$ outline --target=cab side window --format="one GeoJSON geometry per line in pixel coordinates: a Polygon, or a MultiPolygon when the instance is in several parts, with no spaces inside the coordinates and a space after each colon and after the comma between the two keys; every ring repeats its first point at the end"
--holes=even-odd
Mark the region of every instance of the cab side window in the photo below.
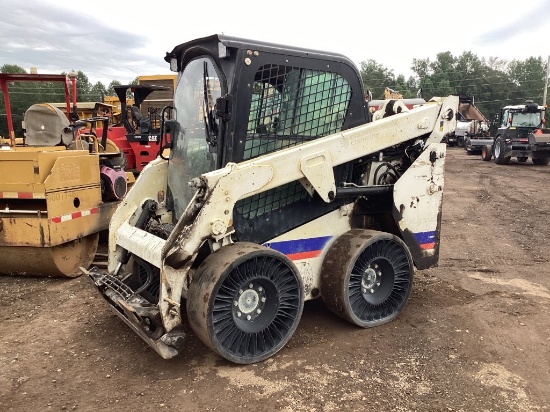
{"type": "MultiPolygon", "coordinates": [[[[269,64],[261,67],[256,73],[254,82],[243,156],[244,161],[275,151],[293,146],[338,132],[342,129],[351,98],[351,87],[343,77],[336,73],[286,66],[269,64]]],[[[309,195],[298,180],[239,201],[236,206],[236,212],[246,219],[253,219],[306,199],[309,195]]]]}
{"type": "Polygon", "coordinates": [[[504,110],[502,114],[501,123],[501,127],[506,127],[508,126],[509,116],[509,112],[508,110],[504,110]]]}
{"type": "Polygon", "coordinates": [[[336,73],[277,65],[266,65],[259,69],[255,77],[243,160],[247,160],[269,152],[292,146],[340,131],[344,121],[351,95],[351,89],[346,80],[336,73]]]}

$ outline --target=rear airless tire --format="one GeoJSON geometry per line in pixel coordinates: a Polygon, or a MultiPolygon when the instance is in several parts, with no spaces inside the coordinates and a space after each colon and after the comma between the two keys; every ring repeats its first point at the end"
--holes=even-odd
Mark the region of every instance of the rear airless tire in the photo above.
{"type": "Polygon", "coordinates": [[[411,292],[414,272],[413,261],[409,250],[403,241],[392,234],[370,230],[354,229],[340,236],[330,248],[323,263],[321,284],[323,301],[328,308],[336,314],[354,324],[364,328],[378,326],[393,320],[404,308],[411,292]]]}
{"type": "Polygon", "coordinates": [[[302,280],[295,266],[285,255],[260,245],[243,242],[226,246],[207,257],[199,267],[189,286],[187,301],[187,311],[191,327],[200,339],[222,357],[234,363],[247,364],[263,361],[276,353],[289,341],[296,329],[303,311],[304,297],[302,280]]]}

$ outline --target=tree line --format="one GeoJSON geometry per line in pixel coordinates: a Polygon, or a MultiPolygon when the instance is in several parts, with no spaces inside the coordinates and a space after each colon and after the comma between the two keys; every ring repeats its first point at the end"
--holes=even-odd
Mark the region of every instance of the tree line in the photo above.
{"type": "MultiPolygon", "coordinates": [[[[411,66],[412,73],[407,80],[403,74],[394,75],[394,71],[371,59],[361,62],[359,68],[365,89],[370,91],[374,99],[383,99],[386,86],[400,92],[404,98],[416,97],[420,90],[426,100],[436,96],[441,96],[466,94],[474,97],[475,104],[490,121],[502,106],[522,103],[529,99],[542,105],[547,72],[546,61],[541,57],[530,57],[524,60],[504,60],[496,57],[482,58],[467,50],[457,57],[448,51],[437,54],[435,60],[425,59],[413,59],[411,66]]],[[[11,106],[16,134],[21,133],[21,123],[24,113],[32,104],[42,102],[64,102],[64,92],[58,84],[39,82],[21,82],[9,86],[11,106]]],[[[82,71],[77,71],[77,97],[80,102],[102,101],[105,96],[115,96],[114,87],[122,84],[115,79],[106,86],[100,82],[92,84],[82,71]]],[[[7,136],[7,126],[3,97],[0,101],[0,136],[7,136]]],[[[16,65],[4,64],[0,69],[1,73],[27,73],[24,69],[16,65]]],[[[137,84],[137,78],[131,84],[137,84]]]]}
{"type": "Polygon", "coordinates": [[[542,105],[547,74],[546,60],[541,57],[530,57],[524,60],[505,60],[494,57],[484,59],[467,50],[458,56],[445,52],[437,54],[435,60],[425,59],[413,59],[411,70],[413,74],[407,79],[402,75],[394,75],[393,71],[373,60],[361,62],[360,71],[366,90],[370,90],[375,98],[383,98],[385,86],[398,91],[406,98],[417,97],[417,93],[420,89],[425,100],[435,96],[459,95],[464,94],[473,96],[475,104],[490,122],[500,111],[500,108],[507,105],[523,104],[527,99],[542,105]]]}

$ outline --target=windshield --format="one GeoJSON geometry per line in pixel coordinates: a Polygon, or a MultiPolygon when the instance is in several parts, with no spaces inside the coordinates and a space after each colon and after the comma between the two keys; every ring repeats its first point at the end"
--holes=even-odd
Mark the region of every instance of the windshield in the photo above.
{"type": "Polygon", "coordinates": [[[513,114],[511,126],[522,127],[531,127],[535,128],[540,126],[541,122],[541,112],[533,113],[520,113],[518,112],[513,114]]]}
{"type": "Polygon", "coordinates": [[[219,75],[212,60],[207,57],[202,57],[192,61],[186,66],[179,79],[174,95],[174,104],[176,115],[176,126],[173,133],[168,172],[169,202],[174,211],[173,216],[175,220],[179,219],[196,191],[187,185],[192,179],[216,168],[216,160],[215,145],[219,119],[213,115],[215,102],[221,95],[219,75]]]}

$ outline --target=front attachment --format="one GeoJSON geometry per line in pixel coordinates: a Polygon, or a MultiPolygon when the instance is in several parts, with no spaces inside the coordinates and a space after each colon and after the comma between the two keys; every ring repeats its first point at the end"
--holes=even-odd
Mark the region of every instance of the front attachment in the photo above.
{"type": "Polygon", "coordinates": [[[91,279],[101,295],[106,301],[114,312],[133,330],[161,356],[165,359],[169,359],[177,355],[184,346],[185,333],[181,330],[175,329],[167,333],[163,326],[158,306],[144,298],[138,293],[143,286],[134,289],[117,277],[109,274],[101,274],[96,267],[89,270],[82,269],[91,279]]]}

